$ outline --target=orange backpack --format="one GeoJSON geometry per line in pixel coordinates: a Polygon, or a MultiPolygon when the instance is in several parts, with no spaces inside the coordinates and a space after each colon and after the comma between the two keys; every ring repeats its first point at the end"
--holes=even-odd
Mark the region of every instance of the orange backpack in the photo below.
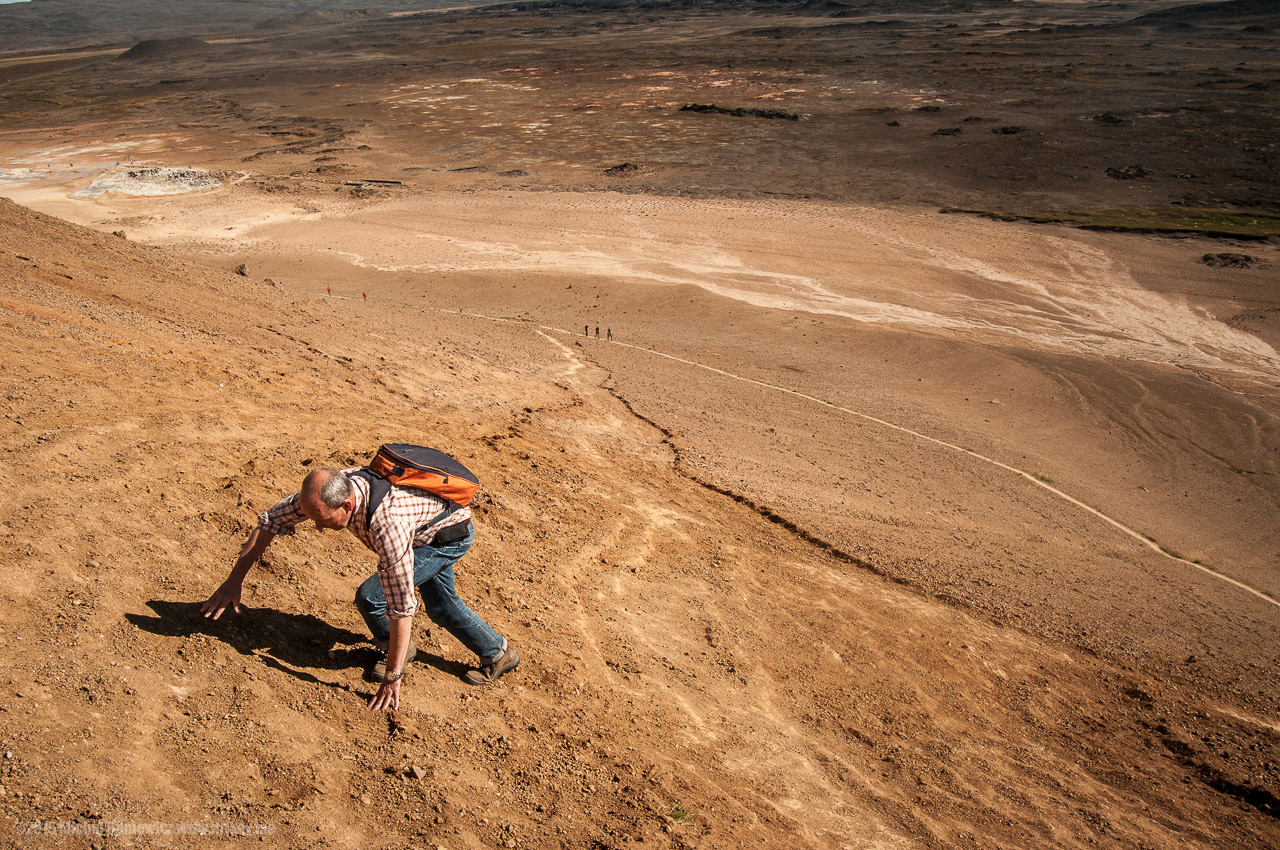
{"type": "Polygon", "coordinates": [[[377,507],[393,485],[424,490],[446,499],[447,513],[467,505],[480,486],[477,476],[454,458],[435,449],[404,443],[383,444],[368,465],[355,473],[369,482],[370,490],[366,515],[366,523],[370,522],[377,507]]]}

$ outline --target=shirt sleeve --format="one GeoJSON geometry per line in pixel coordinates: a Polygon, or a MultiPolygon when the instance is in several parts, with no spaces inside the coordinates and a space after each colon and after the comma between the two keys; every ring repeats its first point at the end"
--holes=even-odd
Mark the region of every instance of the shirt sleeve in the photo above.
{"type": "Polygon", "coordinates": [[[295,527],[306,519],[299,506],[299,494],[295,493],[279,502],[258,517],[258,527],[275,535],[289,535],[294,533],[295,527]]]}
{"type": "Polygon", "coordinates": [[[386,614],[389,619],[402,619],[414,616],[417,609],[417,602],[413,580],[414,567],[413,544],[414,529],[408,525],[388,517],[380,506],[374,517],[369,530],[375,552],[379,557],[378,573],[386,601],[386,614]]]}

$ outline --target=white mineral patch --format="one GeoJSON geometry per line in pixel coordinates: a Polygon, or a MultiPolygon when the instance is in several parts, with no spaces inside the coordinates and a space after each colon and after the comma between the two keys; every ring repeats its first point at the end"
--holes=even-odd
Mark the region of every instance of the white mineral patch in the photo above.
{"type": "Polygon", "coordinates": [[[11,169],[0,169],[0,185],[9,184],[14,184],[38,180],[48,175],[49,172],[35,170],[28,168],[15,168],[11,169]]]}
{"type": "Polygon", "coordinates": [[[208,172],[194,169],[159,167],[110,169],[98,177],[86,188],[74,194],[74,197],[96,198],[108,193],[112,193],[136,196],[160,196],[212,190],[223,186],[222,181],[208,172]]]}

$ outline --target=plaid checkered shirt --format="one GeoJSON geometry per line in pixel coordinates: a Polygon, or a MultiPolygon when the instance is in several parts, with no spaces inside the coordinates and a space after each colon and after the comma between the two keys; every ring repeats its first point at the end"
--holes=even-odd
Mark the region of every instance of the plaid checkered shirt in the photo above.
{"type": "MultiPolygon", "coordinates": [[[[347,528],[368,548],[378,556],[378,574],[387,602],[388,619],[400,619],[414,616],[418,607],[413,579],[414,567],[413,548],[430,544],[441,529],[471,520],[470,507],[462,507],[446,516],[446,500],[420,489],[393,486],[378,507],[370,522],[366,523],[366,510],[369,495],[368,482],[361,478],[349,476],[357,500],[347,528]]],[[[277,536],[293,534],[296,526],[307,519],[299,507],[299,494],[295,493],[279,502],[258,517],[258,527],[277,536]]],[[[361,468],[357,467],[342,471],[349,474],[361,468]]]]}

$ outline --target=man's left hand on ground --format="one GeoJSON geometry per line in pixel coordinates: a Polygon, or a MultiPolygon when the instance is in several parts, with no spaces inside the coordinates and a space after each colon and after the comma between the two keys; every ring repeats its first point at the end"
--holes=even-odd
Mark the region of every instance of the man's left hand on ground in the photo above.
{"type": "Polygon", "coordinates": [[[390,682],[384,682],[368,703],[368,709],[375,711],[386,709],[397,709],[399,704],[400,680],[390,682]]]}

